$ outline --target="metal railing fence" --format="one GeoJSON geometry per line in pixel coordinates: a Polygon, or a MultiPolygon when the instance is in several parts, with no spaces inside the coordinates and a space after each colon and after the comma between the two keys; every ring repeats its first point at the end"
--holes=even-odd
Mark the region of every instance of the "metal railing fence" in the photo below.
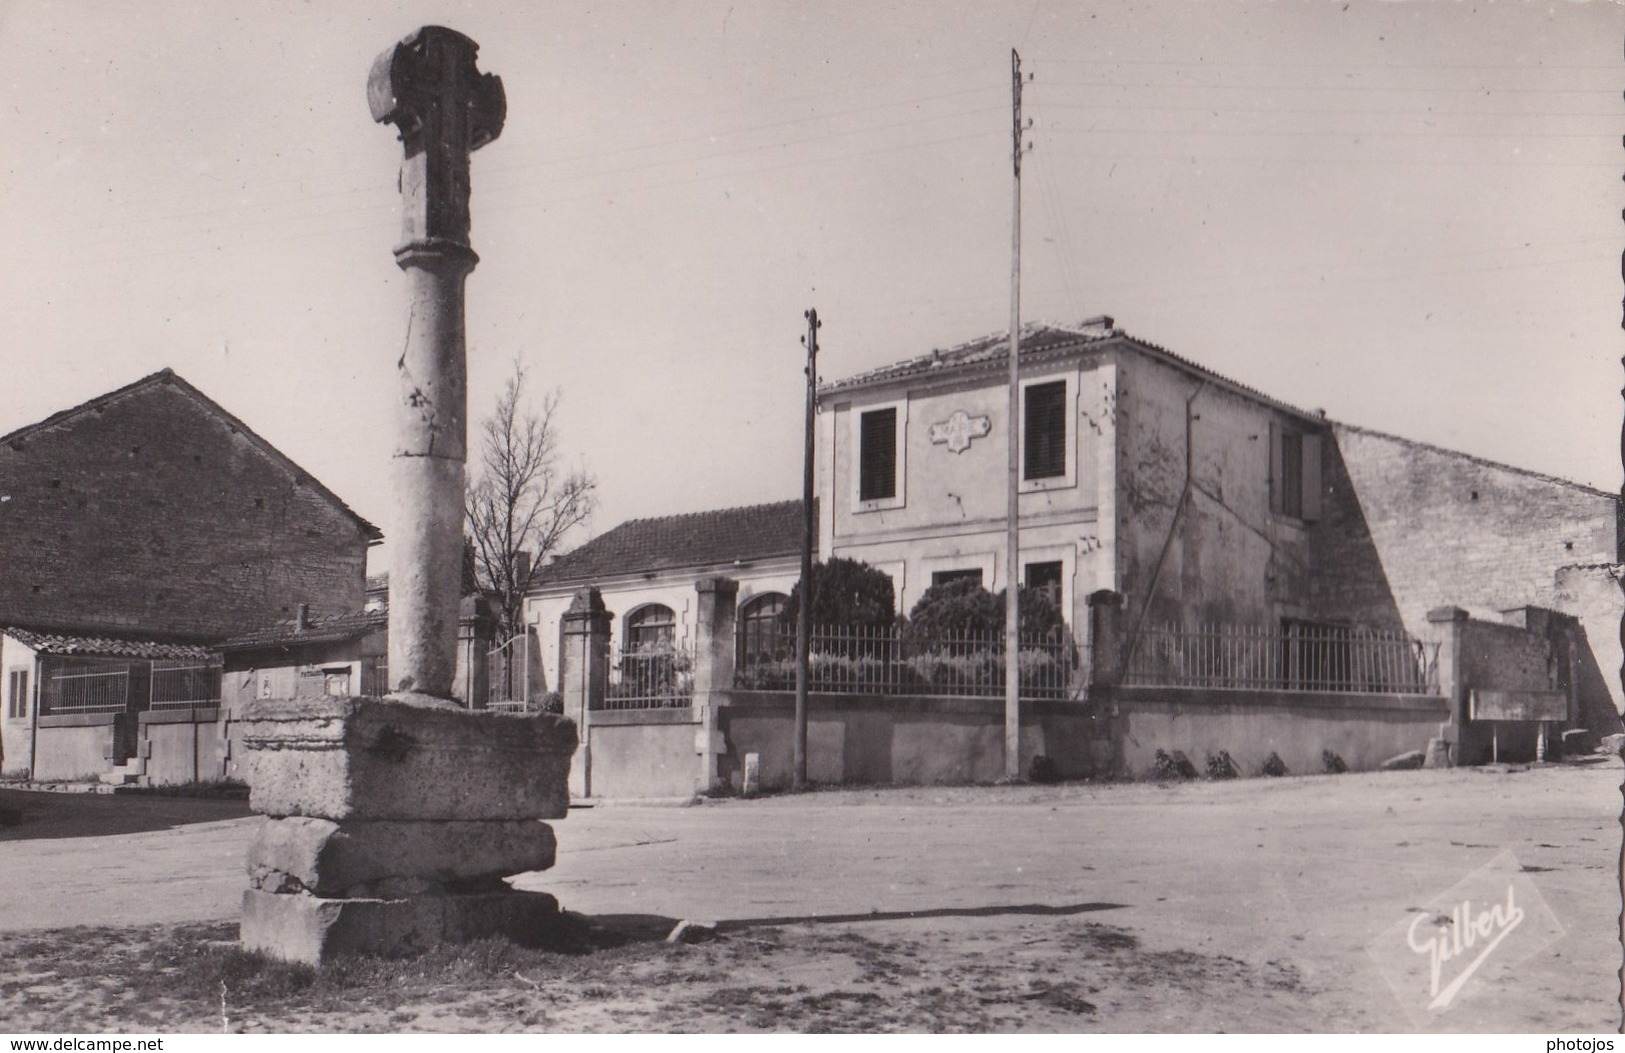
{"type": "Polygon", "coordinates": [[[222,667],[218,664],[185,660],[158,660],[151,663],[149,685],[149,708],[153,710],[172,710],[216,706],[220,703],[222,667]]]}
{"type": "Polygon", "coordinates": [[[1189,628],[1173,624],[1144,628],[1136,640],[1120,680],[1123,684],[1279,691],[1287,690],[1353,693],[1434,694],[1439,691],[1438,644],[1417,640],[1401,632],[1352,627],[1299,625],[1278,628],[1223,625],[1189,628]]]}
{"type": "Polygon", "coordinates": [[[42,671],[40,715],[56,715],[124,712],[128,707],[130,698],[130,675],[128,662],[107,663],[86,660],[70,663],[47,663],[42,671]]]}
{"type": "Polygon", "coordinates": [[[662,642],[643,645],[610,658],[606,690],[601,702],[595,702],[592,709],[611,710],[684,708],[692,705],[694,652],[688,641],[662,642]]]}
{"type": "MultiPolygon", "coordinates": [[[[809,691],[829,693],[897,695],[916,694],[991,698],[1003,696],[1005,689],[1005,639],[1002,631],[921,635],[896,626],[815,626],[809,633],[809,691]]],[[[1020,694],[1025,699],[1055,699],[1072,697],[1087,659],[1086,651],[1063,633],[1043,638],[1023,638],[1018,647],[1020,694]]],[[[793,627],[780,627],[774,632],[757,635],[736,663],[734,687],[743,690],[794,690],[796,681],[796,635],[793,627]]]]}

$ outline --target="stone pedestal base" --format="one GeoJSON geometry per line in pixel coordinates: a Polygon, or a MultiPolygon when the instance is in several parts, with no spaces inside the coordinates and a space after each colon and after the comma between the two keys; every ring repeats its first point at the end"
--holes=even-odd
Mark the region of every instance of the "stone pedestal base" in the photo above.
{"type": "Polygon", "coordinates": [[[542,942],[557,931],[558,903],[550,895],[512,891],[501,878],[552,866],[557,848],[552,830],[543,820],[567,814],[569,759],[577,741],[573,724],[557,716],[522,716],[415,707],[390,698],[256,700],[243,713],[244,768],[254,810],[266,816],[248,853],[250,887],[243,899],[243,947],[290,961],[318,963],[337,954],[411,955],[440,945],[499,935],[523,943],[542,942]]]}
{"type": "Polygon", "coordinates": [[[251,889],[244,892],[240,940],[244,948],[284,960],[318,965],[336,955],[362,953],[390,957],[411,956],[445,943],[462,943],[495,935],[526,946],[544,945],[557,933],[560,917],[557,899],[545,893],[512,891],[465,895],[422,896],[400,899],[331,899],[302,894],[274,894],[251,889]]]}

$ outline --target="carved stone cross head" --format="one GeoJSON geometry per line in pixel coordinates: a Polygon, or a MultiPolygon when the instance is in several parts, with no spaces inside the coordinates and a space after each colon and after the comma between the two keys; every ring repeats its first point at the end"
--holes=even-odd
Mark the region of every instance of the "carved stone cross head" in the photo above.
{"type": "Polygon", "coordinates": [[[468,249],[469,154],[500,136],[506,115],[506,100],[500,77],[476,71],[477,43],[462,34],[440,26],[424,26],[378,57],[369,73],[367,92],[373,120],[396,125],[406,154],[401,171],[406,248],[425,241],[446,241],[468,249]]]}

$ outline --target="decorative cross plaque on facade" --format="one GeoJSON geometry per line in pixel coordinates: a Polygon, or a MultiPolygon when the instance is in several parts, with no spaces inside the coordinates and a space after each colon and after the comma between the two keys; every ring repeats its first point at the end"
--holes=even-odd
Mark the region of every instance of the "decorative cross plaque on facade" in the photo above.
{"type": "Polygon", "coordinates": [[[961,453],[968,449],[973,439],[987,436],[992,428],[989,416],[970,417],[964,410],[955,410],[947,420],[930,425],[929,432],[930,441],[934,444],[946,444],[951,452],[961,453]]]}

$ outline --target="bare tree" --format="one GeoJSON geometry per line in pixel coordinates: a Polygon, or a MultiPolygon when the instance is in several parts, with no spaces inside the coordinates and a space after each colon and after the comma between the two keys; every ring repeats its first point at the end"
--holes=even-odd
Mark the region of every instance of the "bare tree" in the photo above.
{"type": "Polygon", "coordinates": [[[558,391],[548,393],[537,410],[525,400],[525,370],[517,360],[493,413],[481,422],[477,459],[465,499],[466,528],[477,588],[497,602],[505,641],[523,632],[523,600],[548,556],[556,550],[564,536],[589,516],[595,505],[595,480],[583,470],[565,471],[561,466],[553,417],[560,398],[558,391]]]}

